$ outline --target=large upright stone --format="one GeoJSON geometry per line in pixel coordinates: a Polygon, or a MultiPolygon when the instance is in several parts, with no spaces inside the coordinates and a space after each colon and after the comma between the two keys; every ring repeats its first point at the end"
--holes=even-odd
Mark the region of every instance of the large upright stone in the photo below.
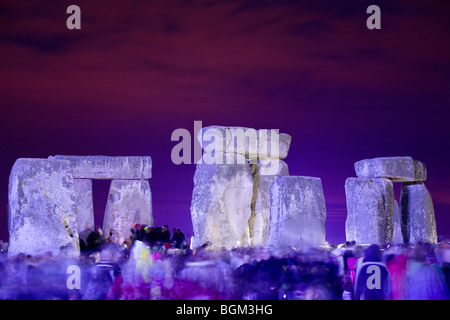
{"type": "Polygon", "coordinates": [[[436,220],[435,222],[434,208],[431,196],[427,189],[423,183],[403,183],[401,191],[400,202],[402,221],[402,231],[404,240],[408,243],[414,243],[418,241],[422,241],[432,243],[436,243],[437,239],[436,220]]]}
{"type": "MultiPolygon", "coordinates": [[[[224,247],[228,249],[245,244],[249,244],[248,231],[248,221],[251,215],[251,204],[253,192],[253,183],[249,165],[247,164],[207,164],[203,160],[201,164],[197,164],[194,179],[194,186],[191,205],[191,213],[194,235],[192,247],[198,247],[208,242],[212,248],[219,248],[224,247]]],[[[242,161],[242,155],[235,155],[237,161],[242,161]]]]}
{"type": "Polygon", "coordinates": [[[8,201],[8,216],[9,244],[8,255],[12,256],[22,253],[35,256],[48,252],[58,255],[73,257],[79,255],[79,247],[74,185],[70,161],[43,159],[18,159],[12,168],[9,180],[8,201]]]}
{"type": "Polygon", "coordinates": [[[402,224],[401,213],[399,205],[397,201],[394,201],[394,206],[392,222],[393,233],[392,242],[398,244],[398,243],[402,243],[404,242],[403,238],[402,229],[402,224]]]}
{"type": "Polygon", "coordinates": [[[355,163],[355,169],[357,177],[362,178],[386,178],[392,180],[393,182],[424,181],[427,177],[427,173],[425,165],[422,162],[415,160],[408,156],[404,157],[382,157],[362,160],[355,163]]]}
{"type": "Polygon", "coordinates": [[[67,160],[71,162],[73,167],[73,177],[80,179],[120,179],[124,180],[133,179],[150,179],[152,175],[152,160],[150,156],[118,156],[114,157],[97,155],[95,156],[77,156],[57,155],[53,157],[48,157],[63,160],[67,160]]]}
{"type": "Polygon", "coordinates": [[[270,223],[268,241],[268,247],[272,249],[288,247],[304,248],[312,246],[319,246],[325,244],[325,231],[326,209],[321,179],[314,177],[290,176],[280,176],[271,184],[270,191],[270,223]]]}
{"type": "Polygon", "coordinates": [[[270,217],[270,186],[272,182],[280,176],[289,176],[288,166],[284,161],[276,159],[267,159],[265,160],[259,160],[257,164],[251,165],[253,180],[252,214],[249,220],[249,234],[252,246],[259,246],[266,247],[269,233],[270,217]]]}
{"type": "Polygon", "coordinates": [[[345,227],[347,241],[354,241],[365,244],[383,244],[392,242],[393,231],[392,226],[392,219],[394,208],[394,193],[392,181],[382,178],[348,178],[345,183],[345,188],[347,208],[347,217],[345,227]]]}
{"type": "Polygon", "coordinates": [[[89,228],[93,230],[94,226],[94,214],[93,201],[92,180],[88,179],[74,179],[74,185],[76,205],[77,211],[78,229],[80,233],[86,229],[89,228]]]}
{"type": "Polygon", "coordinates": [[[111,182],[103,224],[103,231],[107,237],[111,232],[113,236],[122,237],[127,240],[131,234],[130,229],[134,223],[141,224],[145,224],[149,226],[153,226],[152,203],[152,197],[150,187],[148,180],[113,180],[111,182]]]}

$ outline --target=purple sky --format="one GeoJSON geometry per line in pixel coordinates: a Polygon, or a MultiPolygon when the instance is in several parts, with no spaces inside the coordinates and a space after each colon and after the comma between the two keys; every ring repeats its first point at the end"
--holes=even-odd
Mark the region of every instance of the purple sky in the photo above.
{"type": "MultiPolygon", "coordinates": [[[[450,238],[450,126],[450,3],[446,1],[349,1],[295,0],[212,1],[202,0],[176,1],[47,1],[43,4],[32,1],[3,0],[0,4],[0,140],[2,148],[0,163],[0,239],[7,240],[7,192],[10,169],[18,157],[46,157],[57,154],[84,155],[150,155],[153,160],[152,190],[155,224],[182,228],[188,236],[192,231],[189,208],[193,186],[194,165],[173,165],[170,156],[174,143],[169,139],[176,128],[186,128],[192,133],[195,120],[203,121],[203,126],[216,124],[280,130],[293,136],[287,159],[291,175],[317,176],[322,179],[327,207],[327,240],[332,243],[343,242],[346,212],[344,186],[345,178],[356,175],[352,166],[357,160],[383,156],[410,156],[427,164],[428,174],[427,187],[431,193],[435,206],[438,233],[450,238]],[[366,29],[366,9],[372,3],[381,7],[382,30],[366,29]],[[68,30],[66,9],[71,3],[81,7],[81,30],[68,30]]],[[[105,207],[108,182],[94,182],[94,197],[97,223],[101,222],[105,207]]]]}

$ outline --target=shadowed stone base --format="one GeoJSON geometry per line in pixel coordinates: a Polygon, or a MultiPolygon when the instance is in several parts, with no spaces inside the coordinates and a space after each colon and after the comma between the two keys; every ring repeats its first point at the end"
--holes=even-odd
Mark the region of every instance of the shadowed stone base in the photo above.
{"type": "Polygon", "coordinates": [[[402,221],[402,231],[404,239],[406,243],[413,243],[419,241],[434,243],[437,243],[437,237],[436,224],[433,205],[431,196],[427,189],[423,183],[403,183],[402,186],[400,201],[402,221]]]}

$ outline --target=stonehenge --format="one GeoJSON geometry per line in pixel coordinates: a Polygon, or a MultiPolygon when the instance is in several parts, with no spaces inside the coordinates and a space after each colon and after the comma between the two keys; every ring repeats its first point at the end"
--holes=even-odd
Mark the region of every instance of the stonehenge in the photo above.
{"type": "Polygon", "coordinates": [[[207,243],[213,248],[230,248],[242,245],[269,247],[294,247],[325,244],[325,226],[326,210],[321,182],[319,178],[289,176],[288,165],[282,160],[287,157],[291,141],[290,135],[273,130],[239,127],[209,126],[199,131],[197,138],[204,152],[202,159],[197,164],[194,179],[194,187],[191,205],[191,215],[194,232],[193,248],[207,243]]]}
{"type": "Polygon", "coordinates": [[[112,180],[103,223],[103,230],[118,237],[129,238],[132,223],[149,224],[153,223],[151,193],[148,181],[151,177],[152,161],[150,156],[115,157],[99,156],[69,156],[57,155],[42,159],[17,159],[12,168],[9,179],[8,198],[8,229],[10,236],[8,254],[13,256],[20,253],[29,254],[41,254],[49,251],[56,255],[76,256],[80,255],[79,233],[86,229],[87,225],[94,227],[94,216],[92,194],[92,180],[99,179],[112,180]]]}
{"type": "Polygon", "coordinates": [[[394,242],[412,243],[422,241],[433,243],[437,242],[436,224],[431,196],[423,183],[427,177],[426,167],[423,163],[406,156],[407,157],[384,157],[362,160],[355,163],[356,178],[347,178],[345,185],[346,201],[347,205],[346,238],[349,242],[353,240],[359,243],[371,243],[384,244],[394,242]],[[393,186],[394,182],[401,182],[402,186],[399,202],[395,201],[393,186]]]}
{"type": "MultiPolygon", "coordinates": [[[[291,143],[291,135],[272,130],[237,127],[212,126],[200,129],[197,137],[203,150],[203,155],[196,165],[190,210],[194,236],[190,247],[196,248],[207,244],[211,249],[231,248],[239,246],[265,247],[273,250],[291,247],[302,249],[326,245],[326,206],[321,178],[290,175],[286,161],[291,143]]],[[[47,253],[75,257],[80,254],[80,241],[84,239],[88,227],[94,227],[93,180],[111,180],[103,222],[103,231],[106,236],[112,235],[126,239],[130,237],[130,230],[133,223],[153,226],[152,195],[149,180],[152,176],[152,160],[150,156],[80,156],[57,155],[42,159],[21,158],[16,160],[11,170],[8,191],[8,207],[9,255],[14,256],[20,253],[36,255],[47,253]]],[[[437,243],[436,223],[432,198],[424,183],[428,175],[424,163],[408,157],[381,157],[357,161],[354,165],[356,176],[347,178],[345,184],[347,215],[345,226],[346,239],[360,244],[413,243],[419,241],[437,243]],[[396,202],[393,183],[401,183],[400,198],[396,202]]]]}

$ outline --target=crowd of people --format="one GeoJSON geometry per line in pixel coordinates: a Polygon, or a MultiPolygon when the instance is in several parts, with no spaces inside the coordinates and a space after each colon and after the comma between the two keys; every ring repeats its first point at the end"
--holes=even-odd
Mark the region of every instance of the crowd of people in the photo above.
{"type": "Polygon", "coordinates": [[[133,225],[130,239],[118,239],[113,236],[104,237],[100,227],[85,233],[80,241],[82,248],[80,258],[56,257],[49,253],[39,256],[18,255],[14,257],[8,257],[5,251],[1,253],[0,268],[0,299],[68,299],[91,300],[189,300],[194,299],[209,300],[363,300],[416,300],[449,299],[450,277],[450,244],[446,242],[437,244],[417,243],[413,245],[393,244],[381,247],[377,245],[361,245],[351,242],[337,246],[320,247],[301,250],[292,248],[272,251],[262,247],[237,247],[230,250],[213,250],[207,245],[191,250],[181,230],[176,228],[170,233],[168,225],[158,228],[141,225],[133,225]],[[80,276],[78,287],[69,286],[68,266],[79,266],[80,276]]]}
{"type": "Polygon", "coordinates": [[[169,230],[169,226],[165,225],[161,227],[154,227],[135,223],[130,230],[131,234],[130,238],[126,239],[122,239],[113,235],[111,230],[107,238],[104,236],[102,228],[98,226],[92,230],[88,225],[80,234],[80,250],[83,255],[90,254],[97,251],[101,251],[105,244],[110,242],[117,243],[126,248],[131,248],[135,241],[140,241],[151,247],[155,246],[164,246],[167,248],[172,248],[185,249],[189,244],[180,228],[173,228],[172,235],[169,230]]]}

